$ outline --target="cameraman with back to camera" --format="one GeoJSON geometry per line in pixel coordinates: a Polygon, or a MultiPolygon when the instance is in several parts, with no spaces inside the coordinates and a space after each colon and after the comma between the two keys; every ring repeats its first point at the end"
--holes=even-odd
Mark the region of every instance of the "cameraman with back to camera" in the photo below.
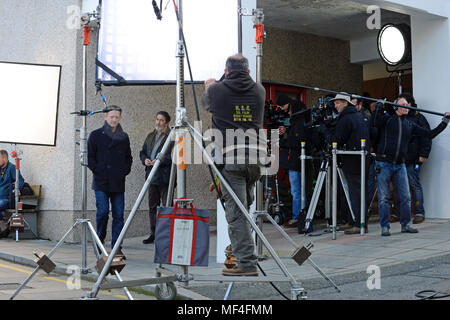
{"type": "MultiPolygon", "coordinates": [[[[337,94],[335,98],[330,101],[334,101],[335,107],[339,114],[332,142],[337,142],[338,149],[343,149],[349,151],[361,150],[361,140],[366,139],[366,150],[370,151],[369,128],[369,122],[355,107],[352,103],[348,94],[337,94]]],[[[360,234],[361,208],[361,157],[354,155],[343,155],[341,159],[343,171],[347,180],[352,209],[356,220],[352,224],[353,226],[345,231],[345,234],[360,234]]],[[[367,207],[364,213],[366,225],[365,232],[368,232],[367,225],[367,207]]]]}
{"type": "MultiPolygon", "coordinates": [[[[378,203],[382,236],[390,236],[389,201],[389,183],[392,176],[394,180],[394,191],[398,192],[400,203],[400,220],[402,233],[418,233],[417,229],[412,228],[409,224],[411,219],[410,194],[405,160],[408,144],[413,135],[426,137],[433,139],[446,128],[450,117],[450,113],[446,113],[442,121],[436,128],[432,130],[418,126],[417,124],[407,119],[406,115],[409,113],[409,109],[398,107],[393,115],[384,114],[381,107],[383,102],[378,102],[372,119],[374,124],[379,130],[380,137],[377,149],[376,163],[378,190],[378,203]]],[[[405,106],[412,106],[405,97],[400,96],[396,103],[405,106]]]]}
{"type": "Polygon", "coordinates": [[[284,227],[289,228],[297,228],[301,211],[303,210],[301,200],[301,163],[300,159],[301,153],[301,141],[308,141],[304,118],[301,114],[297,114],[301,111],[306,110],[306,106],[300,101],[290,99],[287,95],[281,94],[277,100],[277,105],[281,107],[284,110],[289,112],[291,126],[288,130],[283,126],[279,126],[280,142],[280,167],[281,167],[289,171],[290,190],[292,197],[292,218],[284,224],[284,227]]]}
{"type": "MultiPolygon", "coordinates": [[[[246,164],[235,164],[235,160],[231,156],[232,164],[229,157],[240,147],[234,144],[234,135],[230,142],[227,133],[238,132],[238,130],[258,133],[263,126],[265,99],[265,90],[263,86],[253,81],[249,74],[248,60],[239,53],[228,58],[226,62],[225,79],[219,83],[212,79],[205,80],[205,92],[202,98],[202,104],[204,109],[212,114],[212,124],[214,128],[219,129],[223,136],[224,164],[220,169],[223,176],[230,185],[244,206],[248,209],[254,200],[253,194],[256,181],[261,177],[260,168],[255,159],[250,159],[251,150],[258,147],[251,142],[245,146],[246,164]]],[[[257,259],[254,251],[255,247],[248,220],[235,202],[226,188],[222,188],[227,222],[229,227],[228,231],[231,242],[232,252],[237,257],[237,265],[232,268],[223,268],[222,273],[227,276],[257,276],[258,272],[256,267],[257,259]]],[[[266,152],[266,141],[264,141],[264,152],[266,152]]]]}

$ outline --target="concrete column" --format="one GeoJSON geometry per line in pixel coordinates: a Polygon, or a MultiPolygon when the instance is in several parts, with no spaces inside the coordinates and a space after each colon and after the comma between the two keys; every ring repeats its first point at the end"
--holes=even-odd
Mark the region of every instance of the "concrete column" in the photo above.
{"type": "MultiPolygon", "coordinates": [[[[449,78],[450,70],[450,25],[448,19],[440,19],[423,16],[411,16],[412,42],[413,70],[413,86],[415,99],[420,107],[428,108],[442,113],[450,111],[450,82],[449,78]]],[[[426,216],[430,218],[450,218],[450,211],[446,204],[450,188],[450,129],[446,130],[433,140],[432,152],[421,173],[426,216]]],[[[433,129],[441,120],[439,116],[425,115],[433,129]]]]}

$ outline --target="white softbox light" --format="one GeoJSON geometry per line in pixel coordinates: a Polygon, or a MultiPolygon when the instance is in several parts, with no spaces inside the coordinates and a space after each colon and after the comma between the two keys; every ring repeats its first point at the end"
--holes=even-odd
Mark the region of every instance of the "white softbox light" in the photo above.
{"type": "MultiPolygon", "coordinates": [[[[129,82],[176,82],[176,47],[178,39],[178,25],[172,0],[162,12],[162,20],[156,19],[151,0],[102,0],[101,9],[101,25],[99,33],[98,56],[99,61],[129,82]]],[[[194,81],[203,81],[209,78],[219,79],[223,75],[226,58],[238,52],[238,0],[183,0],[182,5],[183,28],[193,74],[194,81]]],[[[98,79],[103,82],[116,81],[112,76],[99,67],[98,72],[98,79]]],[[[185,79],[189,82],[190,78],[186,65],[185,79]]],[[[168,2],[163,0],[164,5],[168,2]]]]}
{"type": "Polygon", "coordinates": [[[23,144],[31,144],[52,146],[56,146],[56,132],[59,90],[61,66],[14,63],[6,62],[0,62],[0,108],[1,112],[0,135],[0,142],[23,144]]]}

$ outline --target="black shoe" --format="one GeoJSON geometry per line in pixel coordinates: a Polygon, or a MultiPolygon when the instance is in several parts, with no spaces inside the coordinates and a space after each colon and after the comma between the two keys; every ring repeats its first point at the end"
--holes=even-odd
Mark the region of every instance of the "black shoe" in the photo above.
{"type": "Polygon", "coordinates": [[[150,244],[154,242],[155,238],[153,234],[149,236],[150,237],[142,241],[144,245],[145,244],[150,244]]]}

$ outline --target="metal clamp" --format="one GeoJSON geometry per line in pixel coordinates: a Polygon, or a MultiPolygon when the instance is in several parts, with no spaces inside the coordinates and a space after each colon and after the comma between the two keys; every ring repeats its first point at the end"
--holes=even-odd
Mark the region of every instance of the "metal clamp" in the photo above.
{"type": "Polygon", "coordinates": [[[35,261],[41,269],[42,269],[48,274],[53,271],[56,267],[56,266],[45,254],[41,252],[39,256],[36,252],[33,253],[36,257],[35,261]]]}

